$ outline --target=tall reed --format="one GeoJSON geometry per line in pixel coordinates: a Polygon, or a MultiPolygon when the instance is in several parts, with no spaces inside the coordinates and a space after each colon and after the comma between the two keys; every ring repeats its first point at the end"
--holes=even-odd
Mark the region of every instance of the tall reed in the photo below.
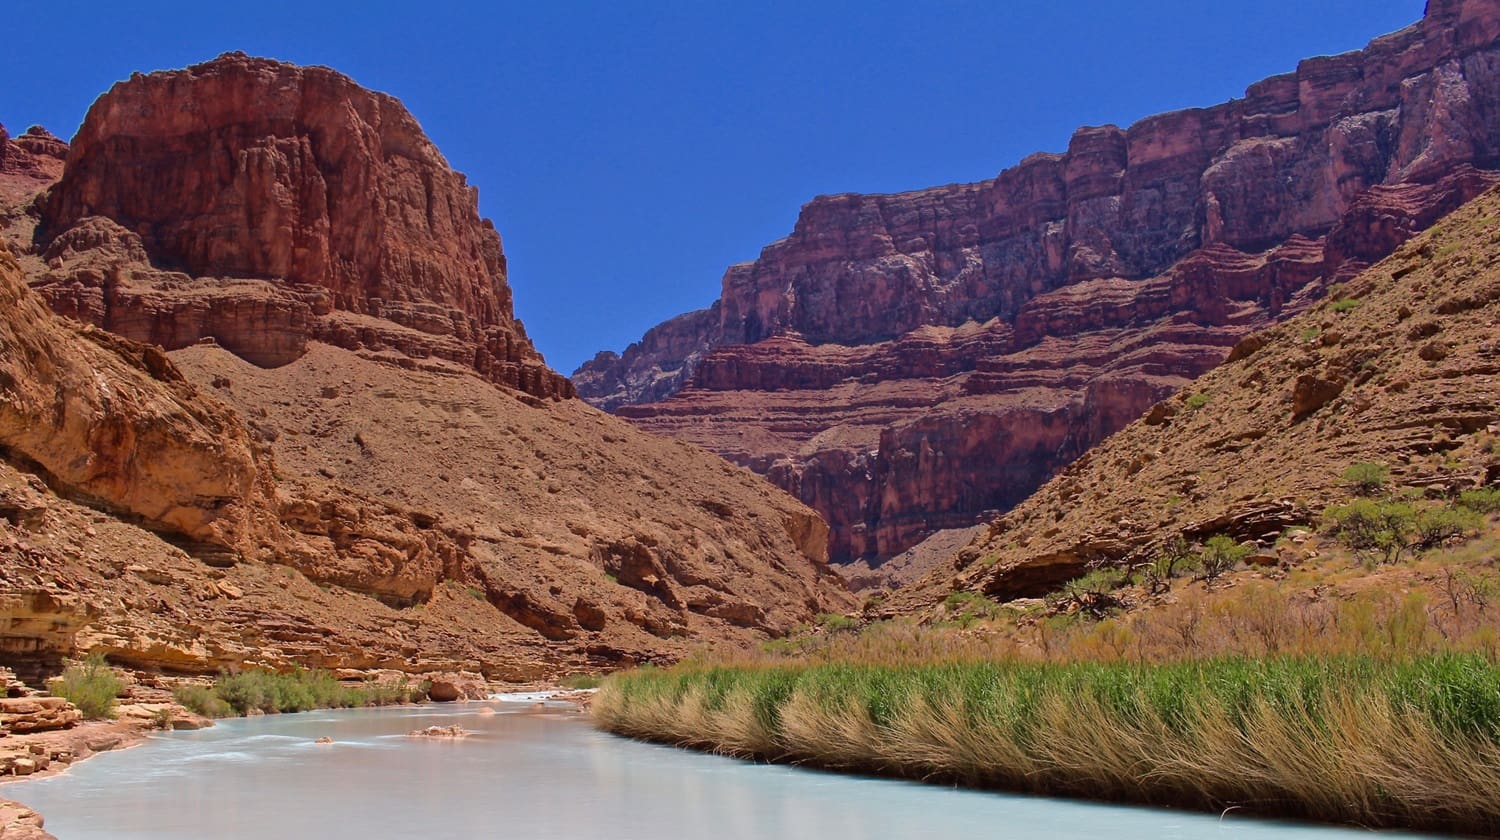
{"type": "Polygon", "coordinates": [[[932,662],[919,664],[751,664],[735,667],[692,665],[619,674],[606,680],[591,709],[597,725],[620,734],[746,757],[1015,790],[1216,809],[1234,806],[1262,813],[1377,826],[1398,826],[1489,833],[1500,831],[1500,668],[1484,655],[1441,654],[1400,661],[1365,657],[1229,659],[1171,664],[1113,663],[932,662]]]}

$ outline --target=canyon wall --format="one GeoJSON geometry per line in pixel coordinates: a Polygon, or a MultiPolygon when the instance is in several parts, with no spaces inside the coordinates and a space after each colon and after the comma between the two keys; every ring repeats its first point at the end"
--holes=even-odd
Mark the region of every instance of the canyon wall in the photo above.
{"type": "Polygon", "coordinates": [[[449,165],[398,99],[362,88],[336,71],[229,54],[185,70],[134,75],[95,101],[71,145],[62,178],[39,203],[38,236],[53,269],[36,286],[62,312],[129,337],[175,349],[210,337],[253,363],[274,367],[299,357],[310,340],[467,366],[491,381],[544,397],[571,397],[572,385],[545,366],[514,314],[500,237],[490,222],[478,215],[477,190],[449,165]]]}
{"type": "Polygon", "coordinates": [[[232,54],[190,69],[131,77],[98,100],[71,146],[38,129],[0,140],[0,660],[41,670],[82,649],[106,653],[114,664],[188,674],[261,665],[431,673],[476,670],[493,679],[531,680],[636,662],[671,661],[704,644],[751,645],[854,602],[826,565],[827,528],[817,514],[759,478],[695,447],[651,436],[574,398],[568,381],[546,367],[512,313],[499,236],[477,214],[474,192],[445,163],[399,103],[332,72],[232,54]]]}
{"type": "Polygon", "coordinates": [[[825,515],[832,528],[831,558],[838,561],[888,558],[938,529],[975,524],[1022,500],[1046,478],[1194,377],[1216,366],[1243,335],[1298,312],[1500,178],[1500,1],[1433,0],[1421,22],[1371,42],[1363,51],[1303,61],[1294,72],[1252,84],[1242,100],[1147,118],[1125,129],[1109,126],[1080,129],[1063,154],[1035,154],[990,181],[897,194],[822,196],[805,206],[791,235],[766,247],[755,262],[730,267],[715,305],[658,326],[622,354],[602,353],[572,376],[581,396],[653,432],[695,442],[766,475],[825,515]]]}

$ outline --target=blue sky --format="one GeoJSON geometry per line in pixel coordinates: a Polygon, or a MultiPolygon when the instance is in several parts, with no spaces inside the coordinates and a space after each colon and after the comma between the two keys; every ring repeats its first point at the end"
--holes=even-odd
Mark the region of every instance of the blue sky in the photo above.
{"type": "Polygon", "coordinates": [[[988,2],[866,2],[416,3],[23,3],[8,11],[0,64],[0,121],[15,132],[34,122],[70,137],[94,97],[134,71],[181,67],[232,50],[336,67],[364,85],[400,96],[455,167],[480,188],[481,208],[504,236],[518,313],[551,364],[566,373],[600,349],[621,349],[664,318],[713,302],[723,270],[791,231],[800,205],[822,192],[886,192],[989,178],[1033,151],[1061,151],[1077,125],[1130,122],[1162,110],[1217,104],[1264,76],[1292,70],[1300,58],[1355,49],[1422,16],[1423,0],[1263,0],[1211,3],[1194,0],[992,0],[988,2]]]}

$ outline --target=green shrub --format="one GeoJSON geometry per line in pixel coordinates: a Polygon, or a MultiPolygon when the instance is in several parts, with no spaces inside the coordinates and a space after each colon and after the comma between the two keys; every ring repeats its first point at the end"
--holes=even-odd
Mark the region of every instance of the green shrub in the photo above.
{"type": "Polygon", "coordinates": [[[1324,517],[1334,535],[1357,552],[1372,554],[1387,563],[1395,562],[1408,546],[1408,537],[1412,530],[1417,516],[1414,506],[1404,502],[1358,499],[1345,506],[1331,506],[1325,512],[1324,517]]]}
{"type": "Polygon", "coordinates": [[[48,689],[54,695],[66,699],[79,709],[87,720],[113,718],[117,698],[123,689],[123,685],[113,671],[108,667],[102,654],[94,653],[89,655],[80,663],[65,669],[60,677],[48,683],[48,689]]]}
{"type": "Polygon", "coordinates": [[[1196,411],[1206,406],[1211,401],[1211,397],[1205,393],[1200,392],[1190,395],[1186,400],[1186,405],[1188,409],[1196,411]]]}
{"type": "Polygon", "coordinates": [[[818,614],[815,618],[815,624],[825,630],[832,633],[857,630],[859,621],[842,614],[829,612],[818,614]]]}
{"type": "Polygon", "coordinates": [[[1489,514],[1500,512],[1500,488],[1487,487],[1463,491],[1458,498],[1458,504],[1462,507],[1483,514],[1489,514]]]}
{"type": "Polygon", "coordinates": [[[1483,523],[1482,517],[1478,512],[1462,507],[1440,507],[1419,511],[1414,522],[1415,536],[1415,547],[1424,550],[1440,547],[1448,542],[1471,536],[1477,533],[1483,523]]]}
{"type": "Polygon", "coordinates": [[[1055,610],[1082,613],[1099,620],[1123,605],[1113,593],[1127,582],[1128,574],[1126,570],[1118,567],[1103,567],[1094,569],[1083,575],[1065,583],[1059,591],[1049,595],[1047,600],[1055,610]]]}
{"type": "Polygon", "coordinates": [[[1383,465],[1371,462],[1358,462],[1347,468],[1341,475],[1341,480],[1345,487],[1358,496],[1374,496],[1382,491],[1390,475],[1389,469],[1383,465]]]}
{"type": "Polygon", "coordinates": [[[1251,547],[1241,545],[1229,536],[1217,535],[1208,539],[1198,557],[1200,576],[1207,582],[1211,583],[1223,574],[1233,569],[1251,553],[1251,547]]]}
{"type": "Polygon", "coordinates": [[[173,689],[174,700],[194,713],[211,718],[222,718],[234,714],[234,709],[219,696],[213,687],[193,684],[183,684],[173,689]]]}
{"type": "Polygon", "coordinates": [[[1361,306],[1361,301],[1357,299],[1348,298],[1344,298],[1334,302],[1329,307],[1331,311],[1338,313],[1346,313],[1354,310],[1361,306]]]}
{"type": "Polygon", "coordinates": [[[1170,588],[1170,580],[1181,572],[1187,571],[1193,562],[1191,547],[1185,537],[1179,534],[1165,542],[1155,556],[1146,572],[1147,583],[1153,592],[1163,592],[1170,588]]]}
{"type": "Polygon", "coordinates": [[[943,605],[950,619],[961,626],[966,627],[975,621],[994,617],[998,611],[998,605],[980,593],[966,590],[952,592],[944,598],[943,605]]]}
{"type": "Polygon", "coordinates": [[[325,671],[297,669],[286,673],[262,669],[252,669],[233,674],[221,673],[213,687],[181,686],[173,693],[178,702],[198,713],[213,717],[248,714],[251,710],[266,713],[290,713],[322,708],[347,708],[416,702],[425,697],[426,687],[412,685],[406,681],[380,683],[369,680],[358,686],[343,684],[325,671]]]}

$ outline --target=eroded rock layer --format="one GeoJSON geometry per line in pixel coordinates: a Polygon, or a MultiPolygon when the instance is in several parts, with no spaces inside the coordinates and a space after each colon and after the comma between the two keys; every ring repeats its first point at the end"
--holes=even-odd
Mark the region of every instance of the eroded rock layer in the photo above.
{"type": "Polygon", "coordinates": [[[1253,84],[1242,100],[1148,118],[1124,130],[1111,126],[1080,129],[1064,154],[1036,154],[990,181],[891,195],[825,195],[806,205],[791,235],[766,247],[756,262],[730,267],[715,305],[659,325],[622,355],[602,353],[572,377],[582,396],[650,431],[698,443],[764,474],[824,514],[832,528],[831,556],[837,561],[889,558],[938,529],[968,526],[1022,500],[1046,478],[1192,378],[1218,364],[1242,336],[1301,310],[1500,178],[1500,1],[1433,0],[1422,22],[1372,42],[1362,51],[1304,61],[1295,72],[1253,84]]]}
{"type": "Polygon", "coordinates": [[[1342,474],[1357,461],[1380,464],[1390,470],[1389,493],[1443,499],[1468,489],[1500,485],[1500,336],[1495,329],[1500,308],[1500,198],[1497,187],[1347,283],[1340,299],[1326,301],[1279,326],[1245,338],[1225,362],[1078,460],[1017,507],[998,519],[888,607],[894,613],[936,604],[953,590],[979,591],[1001,601],[1046,593],[1093,567],[1149,563],[1179,537],[1196,542],[1219,534],[1273,548],[1289,528],[1317,528],[1326,505],[1345,502],[1353,495],[1342,474]]]}
{"type": "Polygon", "coordinates": [[[572,395],[572,385],[545,366],[513,312],[500,236],[478,213],[477,191],[452,169],[398,100],[363,88],[335,71],[229,54],[185,70],[134,75],[98,99],[73,141],[60,182],[39,203],[39,236],[51,268],[35,285],[61,311],[128,337],[173,349],[210,337],[253,363],[272,367],[298,358],[311,340],[470,367],[488,380],[544,397],[572,395]]]}
{"type": "Polygon", "coordinates": [[[230,55],[189,70],[132,77],[98,100],[71,148],[37,128],[0,143],[0,331],[0,659],[38,677],[81,650],[103,651],[116,664],[188,674],[254,665],[481,673],[490,679],[529,680],[622,663],[671,660],[702,644],[752,644],[853,602],[826,564],[827,527],[814,512],[759,478],[695,447],[654,437],[573,398],[567,381],[545,367],[512,314],[498,235],[477,216],[474,193],[444,162],[396,100],[360,89],[334,72],[230,55]]]}
{"type": "Polygon", "coordinates": [[[545,400],[487,385],[473,373],[408,370],[315,341],[295,363],[264,370],[212,345],[165,352],[50,313],[8,252],[0,248],[0,657],[30,669],[82,650],[104,651],[117,663],[191,674],[259,664],[432,671],[478,670],[495,679],[532,679],[609,663],[672,659],[700,641],[749,643],[851,602],[824,564],[827,528],[815,514],[756,477],[694,447],[654,438],[577,400],[545,400]]]}

